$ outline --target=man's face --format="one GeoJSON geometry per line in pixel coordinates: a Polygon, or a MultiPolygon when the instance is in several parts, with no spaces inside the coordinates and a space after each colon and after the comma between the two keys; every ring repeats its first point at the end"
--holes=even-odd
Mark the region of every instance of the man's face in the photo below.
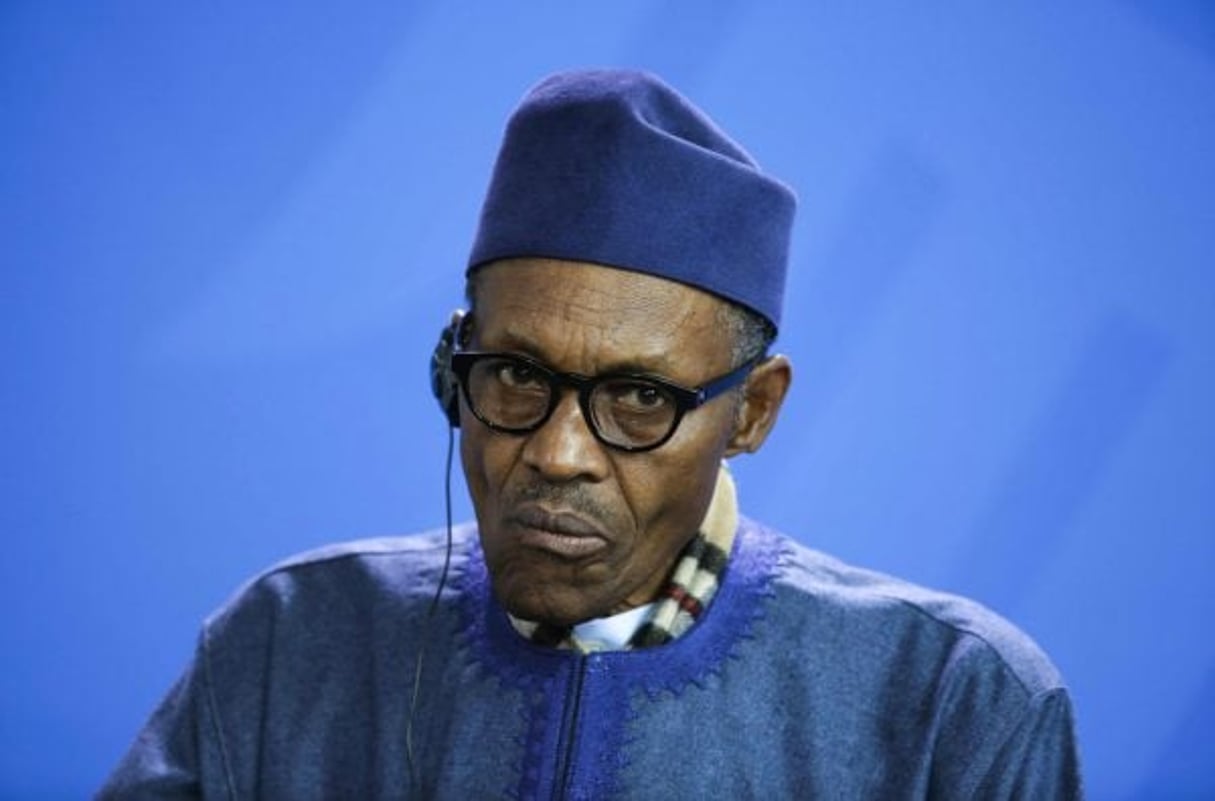
{"type": "MultiPolygon", "coordinates": [[[[511,613],[527,619],[568,625],[650,602],[661,588],[679,552],[697,530],[711,498],[719,466],[733,430],[734,404],[730,393],[686,414],[672,438],[656,450],[634,454],[613,450],[593,437],[573,391],[565,389],[555,412],[537,431],[523,435],[495,433],[475,418],[461,399],[462,459],[496,596],[511,613]]],[[[652,276],[598,266],[540,259],[525,259],[487,266],[478,273],[469,349],[524,354],[557,370],[592,376],[615,371],[654,373],[693,388],[731,368],[730,336],[719,323],[720,299],[688,287],[652,276]]]]}

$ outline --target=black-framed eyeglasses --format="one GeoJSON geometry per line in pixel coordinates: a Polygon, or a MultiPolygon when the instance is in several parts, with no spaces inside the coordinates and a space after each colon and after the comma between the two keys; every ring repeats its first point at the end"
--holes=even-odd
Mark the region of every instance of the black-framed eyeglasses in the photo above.
{"type": "Polygon", "coordinates": [[[698,387],[688,388],[654,375],[619,373],[590,376],[556,371],[528,357],[509,353],[459,351],[451,355],[451,363],[466,402],[473,414],[492,430],[512,434],[527,434],[543,426],[560,402],[562,386],[576,390],[581,410],[594,436],[605,445],[627,452],[649,451],[661,446],[672,437],[685,414],[743,382],[762,355],[698,387]]]}

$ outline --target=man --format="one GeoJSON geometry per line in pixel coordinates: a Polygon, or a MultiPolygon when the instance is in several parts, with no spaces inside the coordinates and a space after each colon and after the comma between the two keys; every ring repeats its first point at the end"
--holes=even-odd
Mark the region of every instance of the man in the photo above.
{"type": "Polygon", "coordinates": [[[758,449],[772,429],[792,377],[787,359],[767,353],[779,322],[794,197],[686,100],[653,76],[621,70],[558,74],[533,88],[509,121],[468,268],[468,313],[457,314],[436,352],[436,393],[452,425],[461,428],[461,460],[478,521],[449,534],[347,544],[295,558],[259,577],[205,624],[194,663],[149,722],[101,795],[108,797],[323,798],[1071,798],[1080,792],[1068,694],[1047,658],[1015,628],[975,604],[843,565],[741,516],[723,459],[758,449]]]}

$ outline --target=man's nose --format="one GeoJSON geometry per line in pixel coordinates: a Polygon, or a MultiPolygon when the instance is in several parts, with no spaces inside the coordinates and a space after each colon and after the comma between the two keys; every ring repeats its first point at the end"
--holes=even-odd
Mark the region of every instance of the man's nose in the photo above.
{"type": "Polygon", "coordinates": [[[522,455],[524,461],[549,481],[563,482],[579,479],[595,481],[602,480],[609,472],[610,466],[605,447],[595,437],[590,427],[590,421],[584,416],[576,392],[567,389],[562,392],[557,407],[541,427],[527,436],[522,455]]]}

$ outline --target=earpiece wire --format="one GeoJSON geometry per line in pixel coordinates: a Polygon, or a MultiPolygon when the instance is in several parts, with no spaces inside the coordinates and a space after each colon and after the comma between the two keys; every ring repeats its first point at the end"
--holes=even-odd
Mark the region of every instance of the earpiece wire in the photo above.
{"type": "Polygon", "coordinates": [[[433,623],[449,573],[453,548],[451,486],[451,479],[454,445],[454,426],[449,426],[445,470],[444,492],[445,502],[446,546],[443,566],[438,584],[429,604],[425,622],[422,628],[422,638],[418,646],[405,735],[406,754],[410,778],[411,796],[418,782],[418,775],[413,742],[414,724],[420,692],[421,682],[426,651],[430,641],[433,623]]]}

